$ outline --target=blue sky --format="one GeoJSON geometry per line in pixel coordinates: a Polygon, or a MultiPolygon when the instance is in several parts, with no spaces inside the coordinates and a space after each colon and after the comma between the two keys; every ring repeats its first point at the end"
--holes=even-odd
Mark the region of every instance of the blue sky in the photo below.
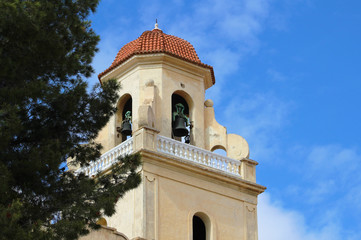
{"type": "MultiPolygon", "coordinates": [[[[269,189],[259,197],[259,240],[316,240],[361,239],[361,110],[361,1],[261,0],[215,0],[207,1],[157,0],[149,1],[139,0],[127,1],[103,0],[92,18],[92,26],[102,39],[93,64],[97,74],[103,71],[111,64],[120,48],[125,44],[139,37],[143,31],[153,29],[156,17],[160,28],[166,33],[186,39],[194,46],[201,61],[214,67],[216,83],[205,95],[214,101],[217,121],[228,128],[228,133],[236,133],[243,136],[250,144],[251,158],[259,162],[257,169],[257,181],[269,189]]],[[[95,74],[90,80],[91,84],[98,82],[95,74]]]]}

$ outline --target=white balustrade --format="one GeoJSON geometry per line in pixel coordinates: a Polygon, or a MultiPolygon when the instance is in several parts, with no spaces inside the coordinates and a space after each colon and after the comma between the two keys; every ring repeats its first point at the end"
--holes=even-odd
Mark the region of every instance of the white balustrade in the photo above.
{"type": "Polygon", "coordinates": [[[99,159],[94,162],[92,162],[89,166],[78,169],[75,173],[78,174],[82,172],[87,176],[91,176],[96,175],[96,174],[105,170],[118,161],[118,157],[123,156],[127,154],[131,154],[133,151],[133,138],[129,138],[114,148],[108,151],[102,155],[99,159]]]}
{"type": "MultiPolygon", "coordinates": [[[[175,156],[182,159],[204,165],[233,175],[239,176],[241,175],[240,168],[241,162],[206,150],[197,147],[192,145],[183,143],[179,141],[159,135],[157,135],[157,151],[163,153],[175,156]]],[[[123,156],[126,154],[131,154],[133,151],[133,138],[129,138],[129,139],[120,144],[102,155],[97,161],[91,163],[89,166],[78,169],[75,173],[78,174],[82,171],[85,175],[92,176],[107,169],[117,162],[118,157],[123,156]]]]}
{"type": "Polygon", "coordinates": [[[172,139],[159,135],[157,137],[157,151],[178,157],[189,161],[194,162],[214,168],[220,170],[229,174],[240,176],[241,175],[240,168],[241,162],[218,154],[209,151],[172,139]]]}

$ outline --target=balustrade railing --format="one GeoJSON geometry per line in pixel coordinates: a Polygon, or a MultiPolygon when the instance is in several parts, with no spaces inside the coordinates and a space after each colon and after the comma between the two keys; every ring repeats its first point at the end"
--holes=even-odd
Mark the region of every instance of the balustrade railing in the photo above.
{"type": "Polygon", "coordinates": [[[118,161],[118,157],[123,156],[127,154],[131,154],[133,151],[133,138],[130,138],[128,139],[112,149],[103,154],[98,160],[93,162],[89,166],[78,169],[75,173],[79,173],[82,172],[89,176],[96,175],[97,173],[105,170],[118,161]]]}
{"type": "MultiPolygon", "coordinates": [[[[232,175],[241,176],[241,162],[206,150],[197,147],[192,145],[183,143],[157,134],[156,146],[158,152],[169,154],[185,160],[204,165],[212,168],[217,169],[232,175]]],[[[127,154],[131,154],[133,151],[133,138],[130,138],[102,155],[98,160],[90,164],[89,166],[80,168],[76,172],[78,175],[82,171],[85,175],[92,176],[107,169],[117,162],[118,157],[127,154]]]]}
{"type": "Polygon", "coordinates": [[[234,175],[241,176],[240,165],[241,167],[241,162],[218,154],[184,143],[159,135],[157,137],[157,151],[175,156],[186,160],[211,167],[225,172],[234,175]]]}

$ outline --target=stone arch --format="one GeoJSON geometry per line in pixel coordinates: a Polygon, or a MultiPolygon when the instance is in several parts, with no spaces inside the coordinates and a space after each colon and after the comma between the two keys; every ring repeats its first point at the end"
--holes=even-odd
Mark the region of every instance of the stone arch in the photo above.
{"type": "Polygon", "coordinates": [[[208,215],[203,212],[196,212],[192,217],[192,240],[210,240],[211,238],[211,221],[208,215]]]}
{"type": "Polygon", "coordinates": [[[127,138],[126,136],[122,136],[122,133],[121,135],[120,130],[122,123],[123,119],[125,118],[125,114],[128,110],[132,111],[132,116],[133,114],[133,110],[132,101],[133,103],[132,96],[128,93],[124,94],[119,98],[119,99],[116,106],[117,106],[117,110],[115,116],[115,126],[116,132],[115,141],[116,145],[126,140],[127,138]]]}
{"type": "Polygon", "coordinates": [[[227,149],[222,145],[216,145],[212,147],[211,146],[211,151],[217,153],[217,154],[227,156],[227,149]],[[221,150],[223,151],[218,151],[221,150]]]}
{"type": "MultiPolygon", "coordinates": [[[[188,118],[191,124],[194,114],[194,103],[192,98],[189,94],[184,91],[180,90],[179,90],[172,92],[171,99],[171,116],[175,110],[175,104],[180,103],[185,106],[184,113],[188,118]]],[[[188,129],[190,137],[190,143],[192,143],[193,136],[192,135],[191,127],[188,127],[188,129]]],[[[171,133],[172,138],[182,141],[185,141],[184,138],[174,137],[171,133]]],[[[173,121],[171,121],[171,125],[172,123],[171,129],[173,129],[173,121]]],[[[172,115],[171,118],[172,120],[172,115]]]]}
{"type": "Polygon", "coordinates": [[[219,149],[224,150],[226,152],[227,152],[226,148],[222,145],[216,145],[212,147],[211,146],[211,150],[212,152],[219,149]]]}

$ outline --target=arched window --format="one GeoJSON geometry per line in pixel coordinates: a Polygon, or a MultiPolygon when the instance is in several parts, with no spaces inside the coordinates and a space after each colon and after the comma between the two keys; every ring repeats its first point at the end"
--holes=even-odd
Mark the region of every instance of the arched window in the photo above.
{"type": "Polygon", "coordinates": [[[176,92],[172,94],[172,113],[171,111],[172,117],[171,115],[172,123],[172,138],[183,142],[190,143],[191,133],[191,120],[192,122],[190,111],[190,107],[188,103],[183,96],[179,94],[184,93],[183,95],[187,95],[183,92],[180,93],[176,92]]]}
{"type": "Polygon", "coordinates": [[[193,240],[206,240],[206,226],[202,219],[201,218],[197,216],[193,216],[193,240]]]}
{"type": "MultiPolygon", "coordinates": [[[[122,129],[124,120],[132,116],[132,98],[130,94],[124,94],[120,99],[117,106],[116,121],[116,128],[117,132],[116,141],[116,145],[126,140],[127,140],[127,138],[131,137],[131,133],[130,135],[122,134],[122,129]]],[[[131,119],[129,123],[130,124],[130,131],[131,129],[131,119]]]]}

